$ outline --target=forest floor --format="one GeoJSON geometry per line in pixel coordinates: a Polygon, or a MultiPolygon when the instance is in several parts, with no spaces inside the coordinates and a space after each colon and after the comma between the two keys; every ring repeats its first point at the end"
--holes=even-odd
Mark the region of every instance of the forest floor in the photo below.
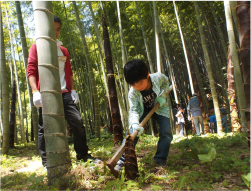
{"type": "MultiPolygon", "coordinates": [[[[156,145],[159,138],[144,134],[141,136],[135,150],[136,151],[139,171],[139,177],[134,181],[125,181],[123,171],[121,177],[116,179],[103,164],[95,165],[89,162],[77,162],[72,139],[73,138],[69,138],[69,146],[72,164],[71,171],[55,181],[52,185],[48,186],[47,172],[41,164],[41,160],[35,146],[34,142],[25,144],[15,145],[15,148],[9,150],[8,155],[1,156],[1,190],[249,190],[247,173],[250,173],[250,151],[247,146],[246,134],[240,133],[233,134],[229,133],[223,136],[219,136],[215,134],[208,134],[204,136],[193,136],[181,137],[174,135],[168,158],[168,167],[155,167],[153,157],[156,150],[156,145]]],[[[92,155],[104,161],[110,159],[116,151],[118,147],[113,147],[113,135],[103,134],[101,140],[95,139],[88,139],[88,145],[92,155]]]]}

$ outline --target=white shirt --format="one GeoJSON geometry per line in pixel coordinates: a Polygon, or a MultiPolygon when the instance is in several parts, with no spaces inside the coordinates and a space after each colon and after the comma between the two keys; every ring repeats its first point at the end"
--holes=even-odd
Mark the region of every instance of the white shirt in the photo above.
{"type": "Polygon", "coordinates": [[[62,91],[67,90],[66,86],[65,73],[65,66],[66,58],[63,54],[61,49],[60,46],[64,44],[61,41],[57,40],[57,50],[58,54],[59,70],[59,74],[60,78],[61,88],[62,91]]]}
{"type": "Polygon", "coordinates": [[[184,115],[183,115],[181,111],[178,111],[177,115],[176,113],[176,116],[178,120],[178,124],[181,123],[185,123],[184,115]]]}

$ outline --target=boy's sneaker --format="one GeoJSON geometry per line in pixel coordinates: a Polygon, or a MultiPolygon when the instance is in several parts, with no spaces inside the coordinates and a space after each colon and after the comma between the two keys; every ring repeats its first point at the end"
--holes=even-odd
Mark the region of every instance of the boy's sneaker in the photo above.
{"type": "Polygon", "coordinates": [[[123,169],[124,163],[124,161],[120,160],[119,160],[114,168],[114,170],[118,171],[119,172],[123,169]]]}
{"type": "Polygon", "coordinates": [[[155,161],[155,166],[160,167],[168,167],[168,164],[167,166],[166,161],[155,161]]]}

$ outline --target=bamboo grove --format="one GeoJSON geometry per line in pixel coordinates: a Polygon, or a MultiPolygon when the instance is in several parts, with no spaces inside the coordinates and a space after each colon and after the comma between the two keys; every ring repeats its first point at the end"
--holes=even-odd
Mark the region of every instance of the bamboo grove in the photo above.
{"type": "MultiPolygon", "coordinates": [[[[214,107],[218,126],[218,133],[222,133],[220,106],[224,106],[228,113],[228,120],[233,132],[240,131],[247,132],[250,126],[250,2],[246,1],[229,2],[211,1],[182,2],[162,1],[155,2],[147,1],[87,1],[67,2],[56,1],[52,3],[51,12],[60,18],[62,22],[60,39],[71,55],[71,62],[74,75],[76,90],[80,98],[78,105],[89,138],[100,138],[104,131],[114,134],[114,144],[121,142],[128,127],[127,118],[128,105],[127,96],[129,87],[124,80],[123,73],[123,67],[127,61],[134,59],[143,59],[149,66],[151,72],[162,72],[168,77],[173,87],[173,91],[170,95],[169,103],[173,109],[176,103],[187,104],[192,94],[197,93],[199,98],[205,126],[208,133],[208,123],[206,116],[209,107],[214,107]]],[[[29,47],[39,38],[50,35],[42,33],[50,30],[43,23],[45,23],[35,7],[40,4],[28,1],[1,1],[1,69],[0,118],[2,149],[2,154],[7,153],[10,147],[14,147],[14,143],[23,143],[31,141],[37,141],[38,116],[37,111],[32,102],[32,95],[26,74],[29,47]],[[35,25],[42,31],[35,34],[35,25]],[[35,16],[41,20],[35,24],[35,16]]],[[[65,121],[61,120],[63,116],[59,90],[55,90],[49,78],[43,78],[44,82],[52,85],[46,89],[41,89],[41,93],[46,95],[44,101],[59,100],[56,105],[51,102],[45,113],[50,117],[50,112],[57,111],[57,125],[63,128],[67,126],[65,121]]],[[[150,121],[148,125],[154,134],[153,129],[156,129],[154,121],[150,121]]],[[[46,77],[46,70],[41,66],[39,70],[46,77]]],[[[170,121],[174,130],[173,114],[170,121]]],[[[68,151],[66,147],[65,152],[68,156],[68,151]]],[[[57,71],[50,72],[56,75],[57,71]]],[[[53,154],[53,148],[49,148],[53,154]]]]}

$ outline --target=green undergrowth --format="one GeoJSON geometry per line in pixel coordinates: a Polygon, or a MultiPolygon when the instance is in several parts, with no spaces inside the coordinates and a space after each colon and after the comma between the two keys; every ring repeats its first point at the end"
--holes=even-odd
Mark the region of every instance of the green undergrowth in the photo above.
{"type": "MultiPolygon", "coordinates": [[[[234,190],[249,190],[250,177],[250,152],[247,147],[246,134],[238,133],[234,134],[230,133],[222,136],[211,134],[204,136],[196,136],[180,137],[175,135],[171,145],[167,162],[169,168],[155,167],[153,157],[156,150],[156,145],[159,139],[150,135],[142,135],[139,140],[136,149],[139,173],[139,177],[134,181],[127,181],[123,169],[120,178],[115,178],[105,165],[94,165],[89,161],[85,163],[77,161],[73,143],[71,138],[69,138],[69,145],[72,164],[71,171],[54,181],[52,185],[48,186],[47,171],[42,167],[40,158],[34,143],[16,145],[14,149],[10,149],[8,155],[1,156],[1,189],[4,190],[217,190],[221,189],[234,190]],[[29,167],[30,163],[39,164],[35,170],[21,171],[18,170],[29,167]]],[[[118,147],[113,148],[113,135],[103,134],[100,140],[96,139],[88,139],[88,145],[92,155],[104,161],[106,161],[112,157],[116,151],[118,147]]]]}

